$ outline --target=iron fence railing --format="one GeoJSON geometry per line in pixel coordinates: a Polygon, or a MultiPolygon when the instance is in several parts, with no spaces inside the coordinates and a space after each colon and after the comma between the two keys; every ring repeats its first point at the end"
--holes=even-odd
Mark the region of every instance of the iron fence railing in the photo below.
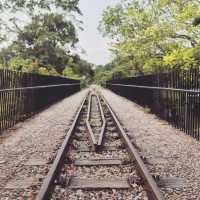
{"type": "Polygon", "coordinates": [[[128,78],[109,81],[106,84],[107,87],[116,93],[129,99],[145,107],[149,107],[153,113],[157,114],[161,118],[166,120],[176,127],[184,131],[188,134],[199,140],[200,138],[200,75],[199,70],[195,69],[190,70],[186,71],[177,70],[166,73],[162,73],[128,78]]]}
{"type": "Polygon", "coordinates": [[[35,74],[18,72],[6,70],[0,70],[0,133],[4,130],[13,126],[18,122],[27,118],[31,116],[42,109],[80,90],[80,81],[60,77],[50,76],[46,76],[35,74]]]}

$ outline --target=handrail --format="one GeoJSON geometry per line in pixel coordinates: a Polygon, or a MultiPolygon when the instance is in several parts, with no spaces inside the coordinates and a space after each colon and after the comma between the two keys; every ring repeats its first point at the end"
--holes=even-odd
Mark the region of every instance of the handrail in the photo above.
{"type": "Polygon", "coordinates": [[[198,94],[200,93],[200,90],[194,89],[195,90],[189,89],[184,89],[172,88],[162,87],[148,86],[134,85],[118,84],[113,84],[107,83],[107,85],[118,86],[127,87],[140,88],[147,89],[160,90],[171,91],[191,93],[198,94]]]}
{"type": "Polygon", "coordinates": [[[0,88],[0,92],[16,91],[23,90],[38,89],[49,88],[56,87],[71,86],[80,85],[80,83],[75,83],[73,84],[63,84],[49,85],[36,86],[26,87],[13,88],[1,89],[0,88]]]}

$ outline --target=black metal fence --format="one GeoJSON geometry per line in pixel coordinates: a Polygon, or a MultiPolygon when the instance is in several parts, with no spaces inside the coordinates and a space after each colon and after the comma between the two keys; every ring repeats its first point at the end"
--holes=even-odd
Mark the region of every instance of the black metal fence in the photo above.
{"type": "Polygon", "coordinates": [[[11,127],[18,122],[27,118],[31,116],[42,109],[80,90],[80,81],[73,80],[65,78],[52,76],[46,76],[35,74],[17,72],[6,70],[0,70],[0,133],[4,130],[11,127]]]}
{"type": "Polygon", "coordinates": [[[180,70],[164,73],[149,75],[128,78],[116,80],[108,81],[106,84],[107,87],[116,93],[129,99],[145,107],[149,107],[153,113],[157,114],[161,118],[166,120],[176,127],[184,131],[188,134],[199,140],[200,138],[200,74],[198,69],[194,69],[187,71],[180,71],[180,70]]]}

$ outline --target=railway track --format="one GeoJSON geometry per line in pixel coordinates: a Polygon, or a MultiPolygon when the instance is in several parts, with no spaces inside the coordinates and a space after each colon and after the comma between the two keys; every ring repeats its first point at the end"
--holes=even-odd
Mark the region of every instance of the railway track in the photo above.
{"type": "Polygon", "coordinates": [[[142,199],[159,200],[163,199],[159,189],[140,156],[138,152],[123,129],[119,121],[106,100],[100,95],[95,92],[90,92],[83,101],[78,111],[62,145],[40,190],[36,198],[37,200],[78,199],[142,199]]]}

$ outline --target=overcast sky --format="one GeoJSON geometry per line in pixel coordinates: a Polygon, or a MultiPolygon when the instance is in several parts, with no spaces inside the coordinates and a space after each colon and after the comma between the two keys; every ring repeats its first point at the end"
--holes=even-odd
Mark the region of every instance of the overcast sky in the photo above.
{"type": "Polygon", "coordinates": [[[80,45],[87,53],[87,55],[82,56],[82,57],[95,64],[104,64],[108,63],[111,59],[111,55],[109,51],[109,46],[106,44],[110,41],[107,39],[102,37],[102,36],[101,32],[100,34],[97,28],[102,15],[104,9],[108,6],[117,4],[121,0],[80,0],[80,8],[83,14],[83,17],[81,17],[81,21],[82,20],[84,24],[83,25],[84,31],[79,32],[80,45]]]}

